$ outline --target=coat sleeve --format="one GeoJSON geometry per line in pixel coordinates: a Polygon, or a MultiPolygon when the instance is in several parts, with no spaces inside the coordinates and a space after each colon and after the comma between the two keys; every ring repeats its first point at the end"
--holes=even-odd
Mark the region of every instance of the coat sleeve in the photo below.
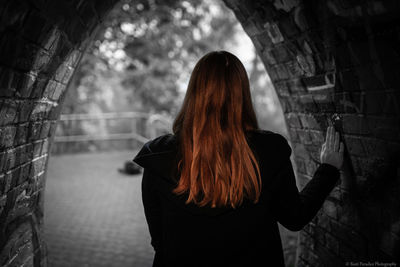
{"type": "Polygon", "coordinates": [[[312,178],[300,192],[299,191],[296,185],[295,177],[293,167],[290,159],[291,149],[287,141],[283,136],[279,135],[285,152],[285,157],[281,166],[278,171],[276,179],[277,182],[273,192],[274,203],[273,210],[276,216],[276,219],[286,228],[292,231],[298,231],[311,221],[321,207],[326,198],[334,187],[340,177],[340,173],[339,169],[332,165],[325,163],[320,164],[316,170],[312,178]]]}
{"type": "Polygon", "coordinates": [[[156,255],[160,253],[162,246],[161,247],[162,231],[162,213],[160,200],[154,186],[154,182],[157,177],[154,177],[152,173],[146,168],[144,168],[142,182],[142,198],[144,209],[144,211],[150,234],[151,238],[151,243],[156,253],[156,255]]]}

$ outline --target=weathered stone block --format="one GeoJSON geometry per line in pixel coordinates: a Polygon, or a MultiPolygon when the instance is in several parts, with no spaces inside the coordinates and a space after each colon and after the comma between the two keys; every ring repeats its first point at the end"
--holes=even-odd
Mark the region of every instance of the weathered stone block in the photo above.
{"type": "Polygon", "coordinates": [[[290,76],[288,72],[287,68],[285,64],[277,64],[275,68],[278,76],[278,80],[285,80],[290,78],[290,76]]]}
{"type": "Polygon", "coordinates": [[[52,100],[57,101],[59,100],[61,95],[63,94],[66,89],[66,86],[65,85],[61,83],[57,83],[57,85],[54,91],[52,96],[51,97],[52,100]]]}
{"type": "Polygon", "coordinates": [[[16,132],[16,127],[14,126],[2,126],[4,127],[0,127],[0,149],[4,149],[7,148],[12,147],[14,140],[14,139],[16,132]]]}
{"type": "Polygon", "coordinates": [[[280,98],[281,108],[282,106],[283,113],[287,113],[292,112],[292,110],[289,102],[288,99],[282,98],[280,98]]]}
{"type": "Polygon", "coordinates": [[[298,113],[298,117],[301,122],[302,127],[308,129],[313,129],[317,130],[321,128],[318,122],[312,114],[304,114],[300,113],[299,115],[298,113]]]}
{"type": "Polygon", "coordinates": [[[49,132],[51,125],[51,121],[44,121],[42,124],[40,135],[40,139],[43,139],[48,137],[49,132]]]}
{"type": "Polygon", "coordinates": [[[268,49],[263,49],[263,50],[262,54],[264,59],[264,56],[268,65],[275,65],[277,62],[273,55],[272,50],[268,49]]]}
{"type": "Polygon", "coordinates": [[[271,51],[273,57],[278,63],[282,63],[290,61],[292,58],[290,52],[286,47],[286,45],[285,43],[281,43],[281,44],[275,46],[271,51]]]}
{"type": "MultiPolygon", "coordinates": [[[[31,237],[32,239],[32,229],[29,222],[23,222],[13,231],[6,241],[5,245],[3,249],[0,254],[0,262],[4,263],[14,258],[18,255],[18,250],[25,244],[31,243],[32,242],[31,237]]],[[[21,265],[17,265],[17,262],[16,265],[4,265],[7,266],[23,266],[21,265]]]]}
{"type": "Polygon", "coordinates": [[[311,138],[308,130],[300,129],[297,130],[299,136],[300,142],[300,143],[304,145],[308,145],[312,144],[312,140],[311,138]]]}
{"type": "Polygon", "coordinates": [[[48,79],[46,79],[42,77],[37,77],[33,85],[32,92],[30,98],[36,99],[38,98],[42,98],[43,93],[45,88],[47,84],[48,79]]]}
{"type": "Polygon", "coordinates": [[[33,149],[33,158],[36,158],[40,156],[41,154],[42,147],[43,141],[41,140],[37,140],[32,143],[33,149]]]}
{"type": "Polygon", "coordinates": [[[20,122],[24,122],[28,121],[29,118],[32,112],[33,106],[34,108],[34,103],[30,101],[23,101],[19,106],[19,108],[17,116],[18,117],[17,121],[20,122]]]}
{"type": "Polygon", "coordinates": [[[270,49],[274,46],[273,45],[272,41],[268,34],[262,33],[255,36],[255,37],[261,45],[263,47],[266,49],[270,49]]]}
{"type": "Polygon", "coordinates": [[[287,83],[289,87],[292,92],[305,93],[307,92],[307,90],[303,83],[302,83],[301,79],[295,78],[297,79],[290,79],[287,83]]]}
{"type": "Polygon", "coordinates": [[[39,198],[42,193],[43,195],[43,190],[45,186],[45,172],[40,173],[36,178],[35,183],[36,192],[37,190],[38,192],[38,196],[39,198]]]}
{"type": "Polygon", "coordinates": [[[303,174],[307,174],[306,166],[304,162],[304,161],[299,158],[296,158],[295,161],[296,167],[296,171],[299,172],[303,174]]]}
{"type": "Polygon", "coordinates": [[[285,114],[286,121],[289,127],[296,128],[302,128],[302,125],[297,115],[293,113],[287,113],[289,114],[285,114]]]}
{"type": "Polygon", "coordinates": [[[21,184],[29,179],[30,178],[29,174],[30,175],[31,162],[28,162],[21,166],[21,170],[18,181],[17,185],[21,184]]]}
{"type": "Polygon", "coordinates": [[[82,54],[79,50],[75,49],[76,50],[72,50],[68,55],[66,59],[66,64],[74,69],[75,69],[76,66],[79,60],[82,55],[82,54]]]}
{"type": "Polygon", "coordinates": [[[314,174],[319,165],[319,164],[310,158],[307,162],[306,160],[306,168],[307,172],[311,177],[314,174]]]}
{"type": "Polygon", "coordinates": [[[333,219],[338,220],[337,205],[331,201],[328,201],[326,200],[323,205],[322,209],[324,213],[325,214],[333,219]]]}
{"type": "Polygon", "coordinates": [[[11,190],[10,189],[10,194],[12,194],[15,198],[15,204],[12,208],[7,215],[6,222],[9,223],[19,217],[26,216],[32,209],[35,203],[35,199],[30,197],[27,193],[27,189],[29,188],[29,184],[25,182],[11,190]]]}
{"type": "Polygon", "coordinates": [[[280,97],[286,97],[290,96],[290,92],[288,87],[285,81],[281,81],[283,82],[276,82],[274,85],[275,89],[277,93],[280,97]]]}
{"type": "Polygon", "coordinates": [[[55,134],[57,126],[57,121],[51,121],[51,124],[48,137],[50,138],[51,137],[55,134]]]}
{"type": "Polygon", "coordinates": [[[29,98],[32,92],[32,88],[34,83],[36,79],[36,76],[30,73],[22,73],[21,76],[17,89],[17,94],[22,98],[29,98]]]}
{"type": "Polygon", "coordinates": [[[289,102],[291,109],[292,112],[304,112],[304,105],[302,105],[302,104],[299,97],[294,96],[296,95],[291,95],[293,96],[287,99],[288,103],[289,102]]]}
{"type": "Polygon", "coordinates": [[[17,117],[16,119],[17,114],[18,104],[15,100],[11,100],[7,99],[8,100],[3,100],[0,104],[0,112],[2,120],[1,119],[0,125],[7,125],[18,121],[17,117]]]}
{"type": "Polygon", "coordinates": [[[42,124],[41,122],[30,122],[29,127],[29,140],[36,140],[40,138],[40,132],[42,124]]]}
{"type": "Polygon", "coordinates": [[[57,120],[61,112],[61,105],[55,105],[51,107],[50,112],[48,118],[50,120],[57,120]]]}
{"type": "Polygon", "coordinates": [[[18,184],[18,181],[21,173],[21,169],[22,168],[18,167],[12,170],[7,172],[5,175],[10,177],[8,178],[11,182],[10,185],[10,189],[11,189],[15,188],[18,184]]]}
{"type": "Polygon", "coordinates": [[[289,39],[293,37],[294,36],[298,36],[300,33],[299,29],[296,24],[294,20],[294,17],[288,14],[287,14],[280,19],[279,24],[279,28],[284,36],[289,39]]]}
{"type": "Polygon", "coordinates": [[[258,34],[260,31],[260,29],[258,29],[255,23],[251,20],[247,20],[242,24],[243,28],[248,35],[249,36],[251,37],[258,34]]]}
{"type": "Polygon", "coordinates": [[[289,127],[288,130],[290,138],[291,141],[294,142],[299,142],[300,138],[299,140],[298,134],[296,129],[292,128],[289,127]]]}
{"type": "Polygon", "coordinates": [[[46,158],[47,160],[46,156],[42,156],[44,157],[37,158],[32,161],[32,164],[30,170],[30,177],[35,177],[39,174],[44,171],[45,164],[46,158]]]}
{"type": "Polygon", "coordinates": [[[286,63],[285,64],[286,68],[290,77],[291,78],[293,79],[301,77],[301,74],[302,76],[304,72],[303,70],[300,66],[297,61],[290,61],[286,63]]]}
{"type": "Polygon", "coordinates": [[[312,143],[318,145],[318,146],[323,144],[325,142],[325,138],[326,136],[323,131],[310,130],[309,133],[311,137],[312,141],[312,143]]]}
{"type": "Polygon", "coordinates": [[[27,144],[26,144],[15,147],[16,161],[16,165],[24,164],[32,159],[33,147],[33,145],[29,143],[27,144]]]}
{"type": "Polygon", "coordinates": [[[52,99],[52,96],[54,92],[57,85],[57,82],[53,80],[49,80],[43,92],[43,93],[42,97],[50,99],[52,99]]]}
{"type": "Polygon", "coordinates": [[[17,126],[17,130],[14,141],[14,146],[17,146],[26,143],[28,135],[29,127],[29,123],[22,123],[24,124],[20,124],[17,126]]]}
{"type": "Polygon", "coordinates": [[[34,106],[30,115],[30,119],[31,121],[38,120],[43,120],[48,117],[48,112],[49,114],[51,107],[52,109],[52,104],[47,102],[36,102],[35,101],[34,106]]]}

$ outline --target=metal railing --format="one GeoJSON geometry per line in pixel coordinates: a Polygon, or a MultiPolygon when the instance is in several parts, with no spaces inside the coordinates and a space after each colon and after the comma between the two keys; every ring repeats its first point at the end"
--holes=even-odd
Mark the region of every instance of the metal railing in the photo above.
{"type": "MultiPolygon", "coordinates": [[[[146,119],[150,118],[153,114],[138,112],[115,112],[111,113],[106,113],[84,114],[64,114],[60,115],[59,122],[70,121],[101,120],[105,121],[106,120],[133,119],[142,118],[146,119]]],[[[142,143],[149,141],[150,139],[135,132],[129,133],[110,133],[99,135],[73,135],[55,136],[54,142],[76,142],[100,140],[120,140],[133,139],[138,141],[142,143]]]]}
{"type": "Polygon", "coordinates": [[[164,132],[168,132],[172,122],[171,118],[165,115],[139,112],[112,112],[108,113],[82,114],[61,114],[58,123],[56,134],[54,139],[55,146],[64,146],[66,149],[56,149],[60,151],[67,150],[68,144],[79,144],[101,142],[115,141],[128,142],[131,140],[143,144],[164,132]],[[128,120],[125,122],[118,122],[117,124],[126,128],[130,128],[130,132],[119,132],[109,133],[109,124],[120,120],[128,120]],[[87,133],[81,129],[85,123],[95,129],[99,129],[100,134],[94,133],[87,133]],[[77,129],[81,130],[78,134],[70,132],[77,129]]]}

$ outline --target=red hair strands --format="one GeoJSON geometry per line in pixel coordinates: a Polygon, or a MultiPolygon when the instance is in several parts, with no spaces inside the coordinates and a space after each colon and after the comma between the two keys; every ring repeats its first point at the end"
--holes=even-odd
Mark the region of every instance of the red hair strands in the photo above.
{"type": "Polygon", "coordinates": [[[212,207],[229,205],[234,208],[243,202],[244,197],[251,199],[254,203],[258,202],[261,190],[261,180],[259,166],[253,153],[246,140],[245,130],[258,129],[257,119],[252,104],[248,77],[243,65],[237,57],[227,51],[215,51],[207,54],[200,59],[193,70],[182,107],[174,121],[173,132],[179,138],[181,158],[178,165],[180,172],[180,178],[177,186],[173,192],[177,194],[189,193],[186,203],[193,202],[201,207],[211,203],[212,207]]]}

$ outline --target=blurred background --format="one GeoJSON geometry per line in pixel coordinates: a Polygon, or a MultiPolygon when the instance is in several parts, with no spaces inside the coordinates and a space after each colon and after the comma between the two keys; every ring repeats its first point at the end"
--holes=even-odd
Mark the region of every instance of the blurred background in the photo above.
{"type": "MultiPolygon", "coordinates": [[[[250,81],[252,96],[260,127],[288,136],[280,104],[273,87],[261,61],[257,56],[253,45],[232,12],[221,1],[203,0],[180,1],[176,0],[161,1],[149,0],[122,0],[116,5],[94,37],[93,44],[81,60],[80,66],[73,77],[64,100],[62,114],[59,120],[49,162],[45,198],[45,235],[48,244],[49,266],[151,266],[153,253],[141,203],[141,174],[129,175],[123,172],[126,161],[132,160],[143,143],[165,133],[172,132],[172,122],[181,106],[192,69],[200,57],[212,50],[227,50],[236,55],[245,65],[250,81]]],[[[293,267],[296,250],[297,235],[280,227],[287,265],[293,267]]]]}

